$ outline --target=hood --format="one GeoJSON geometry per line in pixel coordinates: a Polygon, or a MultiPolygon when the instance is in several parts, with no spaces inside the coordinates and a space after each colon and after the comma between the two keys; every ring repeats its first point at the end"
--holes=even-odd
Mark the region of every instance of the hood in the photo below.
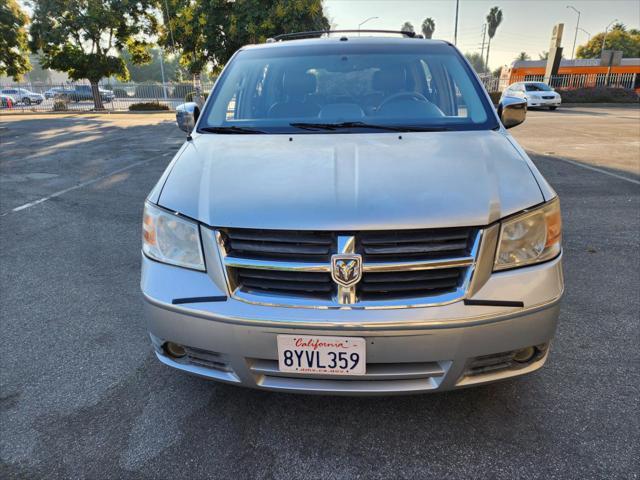
{"type": "Polygon", "coordinates": [[[365,230],[487,225],[503,217],[542,202],[543,196],[528,165],[503,133],[494,131],[469,131],[465,132],[441,132],[362,134],[239,135],[197,134],[186,145],[167,178],[159,199],[160,205],[199,220],[210,226],[302,230],[365,230]]]}

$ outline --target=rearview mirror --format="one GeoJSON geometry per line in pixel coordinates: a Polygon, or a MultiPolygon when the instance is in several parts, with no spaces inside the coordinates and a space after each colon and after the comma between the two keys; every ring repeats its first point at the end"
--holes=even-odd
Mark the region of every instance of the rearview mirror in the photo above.
{"type": "Polygon", "coordinates": [[[506,96],[501,99],[498,108],[498,114],[502,123],[503,123],[504,127],[508,129],[523,123],[526,117],[527,105],[526,100],[519,98],[506,96]]]}
{"type": "Polygon", "coordinates": [[[184,131],[190,134],[194,127],[196,122],[197,122],[200,111],[198,105],[194,102],[189,102],[187,103],[181,104],[176,107],[176,120],[179,128],[184,131]]]}

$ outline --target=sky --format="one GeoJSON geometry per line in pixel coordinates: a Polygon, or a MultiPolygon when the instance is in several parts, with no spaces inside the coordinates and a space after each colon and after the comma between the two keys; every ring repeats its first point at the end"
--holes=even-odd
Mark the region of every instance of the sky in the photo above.
{"type": "MultiPolygon", "coordinates": [[[[503,11],[503,20],[491,44],[489,66],[493,69],[512,62],[520,52],[524,51],[537,60],[539,53],[548,50],[553,26],[557,23],[565,23],[562,42],[564,58],[571,58],[578,13],[566,7],[571,5],[581,12],[580,27],[593,35],[603,31],[610,22],[617,19],[630,28],[640,28],[640,0],[459,0],[458,47],[462,52],[480,52],[482,41],[482,26],[491,7],[497,6],[503,11]]],[[[436,27],[434,37],[454,42],[455,0],[324,0],[325,13],[336,29],[356,29],[359,23],[370,17],[380,17],[367,22],[362,28],[399,30],[404,21],[410,21],[418,33],[425,18],[430,17],[435,20],[436,27]]],[[[584,31],[578,30],[577,45],[586,43],[589,37],[584,31]]]]}

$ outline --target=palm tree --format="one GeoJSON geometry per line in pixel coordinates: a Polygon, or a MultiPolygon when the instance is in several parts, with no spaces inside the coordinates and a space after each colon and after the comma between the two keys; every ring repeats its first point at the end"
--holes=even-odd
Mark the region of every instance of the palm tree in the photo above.
{"type": "Polygon", "coordinates": [[[492,7],[490,11],[486,18],[488,29],[487,33],[489,38],[488,41],[486,59],[486,64],[488,67],[489,60],[489,56],[490,44],[492,39],[495,35],[498,27],[501,23],[503,19],[502,12],[499,7],[492,7]]]}
{"type": "Polygon", "coordinates": [[[435,21],[430,17],[424,20],[422,24],[422,32],[425,38],[427,39],[431,39],[435,30],[435,21]]]}
{"type": "Polygon", "coordinates": [[[402,33],[403,32],[414,32],[414,28],[410,21],[405,21],[401,28],[402,33]]]}
{"type": "Polygon", "coordinates": [[[517,61],[524,61],[529,60],[532,58],[525,52],[523,51],[519,53],[519,54],[516,58],[517,61]]]}

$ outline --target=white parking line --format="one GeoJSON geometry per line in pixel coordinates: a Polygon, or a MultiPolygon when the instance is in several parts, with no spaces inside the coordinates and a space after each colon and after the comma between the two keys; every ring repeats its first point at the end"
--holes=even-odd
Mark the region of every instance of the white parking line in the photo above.
{"type": "MultiPolygon", "coordinates": [[[[5,216],[10,213],[17,212],[24,210],[74,190],[85,187],[125,171],[150,162],[154,159],[153,158],[137,162],[116,170],[109,173],[81,183],[65,189],[56,192],[50,195],[14,208],[11,210],[0,214],[0,216],[5,216]]],[[[164,157],[173,154],[173,152],[167,152],[160,155],[164,157]]]]}
{"type": "Polygon", "coordinates": [[[560,160],[567,163],[583,168],[597,172],[616,178],[635,184],[640,185],[640,181],[621,175],[610,172],[600,168],[588,165],[582,163],[567,159],[559,157],[554,157],[554,159],[560,160]]]}

